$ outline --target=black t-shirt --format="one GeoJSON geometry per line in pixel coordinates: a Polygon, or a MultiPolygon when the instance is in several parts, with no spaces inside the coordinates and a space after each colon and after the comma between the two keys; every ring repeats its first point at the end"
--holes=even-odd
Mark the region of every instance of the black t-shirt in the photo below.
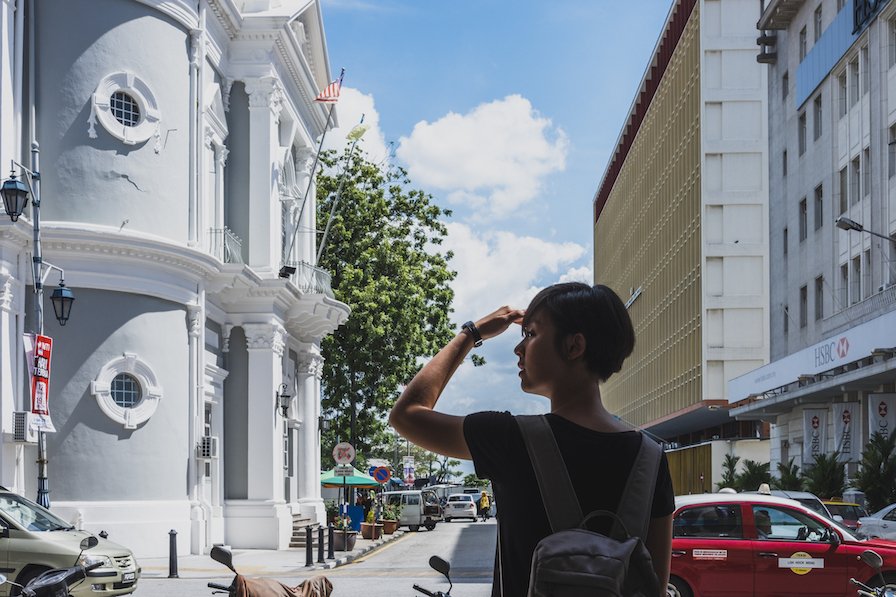
{"type": "MultiPolygon", "coordinates": [[[[510,412],[482,412],[469,415],[464,419],[464,433],[478,477],[491,479],[499,521],[501,563],[503,567],[504,597],[523,597],[527,594],[532,555],[538,541],[550,534],[551,530],[531,463],[519,427],[510,412]]],[[[556,415],[548,414],[547,418],[567,467],[584,514],[600,509],[616,511],[623,489],[640,447],[641,437],[638,432],[598,432],[580,426],[556,415]]],[[[652,519],[666,516],[674,512],[674,495],[667,460],[662,454],[651,513],[652,519]]],[[[492,596],[500,597],[498,565],[496,561],[492,596]]],[[[609,529],[594,525],[593,530],[606,533],[609,529]]]]}

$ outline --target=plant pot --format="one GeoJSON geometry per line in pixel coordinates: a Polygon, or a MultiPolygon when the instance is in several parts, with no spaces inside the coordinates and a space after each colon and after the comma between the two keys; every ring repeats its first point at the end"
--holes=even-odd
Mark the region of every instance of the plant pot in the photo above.
{"type": "Polygon", "coordinates": [[[335,530],[333,543],[335,551],[352,551],[355,547],[357,532],[352,530],[348,531],[335,530]]]}
{"type": "Polygon", "coordinates": [[[361,522],[361,534],[362,538],[375,540],[381,537],[383,530],[383,525],[381,524],[361,522]]]}
{"type": "Polygon", "coordinates": [[[397,530],[398,526],[398,520],[381,520],[377,522],[382,524],[383,528],[383,532],[388,535],[393,534],[397,530]]]}

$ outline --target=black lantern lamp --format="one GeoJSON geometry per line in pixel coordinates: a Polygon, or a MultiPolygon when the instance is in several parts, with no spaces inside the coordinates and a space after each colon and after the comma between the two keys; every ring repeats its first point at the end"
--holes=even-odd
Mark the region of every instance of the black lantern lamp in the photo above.
{"type": "Polygon", "coordinates": [[[28,187],[22,181],[18,179],[13,171],[10,178],[4,181],[0,192],[3,196],[5,211],[14,223],[19,217],[23,212],[27,204],[29,193],[28,187]]]}
{"type": "Polygon", "coordinates": [[[292,396],[287,392],[288,386],[286,383],[282,383],[279,387],[279,391],[276,395],[277,401],[277,405],[279,408],[283,417],[288,419],[288,412],[292,396]]]}
{"type": "Polygon", "coordinates": [[[60,326],[65,326],[70,315],[72,305],[75,299],[73,292],[69,288],[65,286],[64,280],[60,280],[59,286],[53,292],[51,296],[54,312],[60,326]]]}

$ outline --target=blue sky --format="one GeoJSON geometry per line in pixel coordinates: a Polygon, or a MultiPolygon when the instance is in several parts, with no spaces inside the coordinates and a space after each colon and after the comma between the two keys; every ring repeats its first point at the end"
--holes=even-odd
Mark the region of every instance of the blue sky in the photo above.
{"type": "MultiPolygon", "coordinates": [[[[329,133],[327,146],[338,143],[363,114],[371,127],[362,142],[370,160],[386,159],[389,143],[394,143],[394,161],[407,168],[414,186],[431,193],[438,204],[453,210],[446,245],[455,252],[455,323],[475,320],[503,304],[523,307],[539,288],[565,279],[592,282],[592,200],[668,13],[672,0],[557,0],[550,2],[495,0],[321,0],[332,74],[347,69],[339,108],[340,128],[329,133]]],[[[512,348],[519,338],[518,330],[513,330],[478,349],[489,363],[477,369],[465,362],[439,402],[438,409],[455,414],[491,409],[521,413],[546,412],[547,401],[521,393],[512,348]]]]}

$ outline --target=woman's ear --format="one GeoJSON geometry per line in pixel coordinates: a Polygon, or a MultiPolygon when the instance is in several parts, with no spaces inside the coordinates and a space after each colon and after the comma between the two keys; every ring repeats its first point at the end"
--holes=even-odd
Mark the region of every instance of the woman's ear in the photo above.
{"type": "Polygon", "coordinates": [[[586,339],[582,333],[574,333],[568,335],[565,340],[564,346],[565,350],[565,357],[569,360],[574,360],[583,356],[587,346],[586,339]]]}

